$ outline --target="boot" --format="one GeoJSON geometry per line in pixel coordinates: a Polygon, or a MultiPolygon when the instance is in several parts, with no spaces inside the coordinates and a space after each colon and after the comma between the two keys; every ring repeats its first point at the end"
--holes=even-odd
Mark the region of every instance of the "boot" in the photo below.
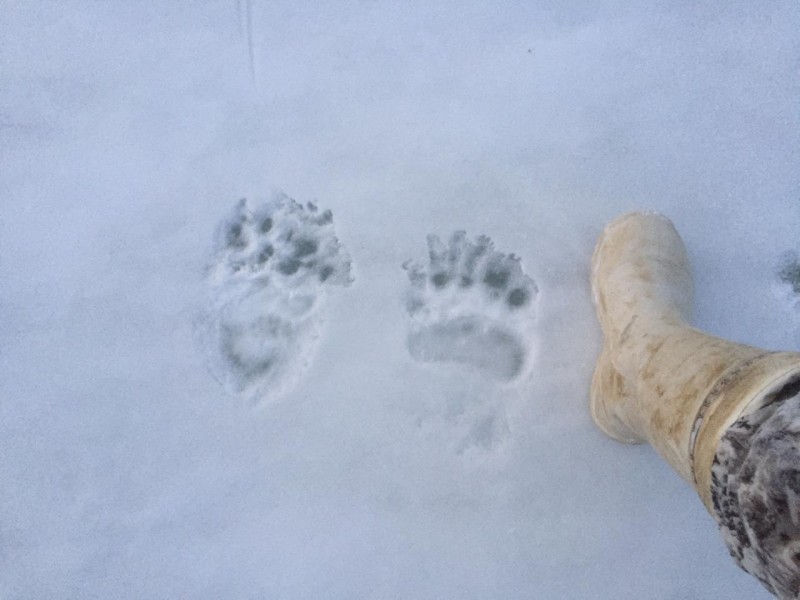
{"type": "MultiPolygon", "coordinates": [[[[800,376],[800,354],[791,352],[771,352],[710,336],[691,327],[693,283],[685,247],[671,221],[657,214],[630,213],[617,218],[606,227],[598,242],[592,260],[592,295],[604,336],[604,346],[593,375],[590,394],[591,413],[597,426],[611,437],[626,443],[648,442],[696,490],[708,510],[722,526],[721,508],[712,493],[712,469],[726,431],[736,422],[746,423],[749,415],[787,396],[786,389],[796,393],[800,376]]],[[[774,591],[761,575],[756,575],[774,591]]]]}

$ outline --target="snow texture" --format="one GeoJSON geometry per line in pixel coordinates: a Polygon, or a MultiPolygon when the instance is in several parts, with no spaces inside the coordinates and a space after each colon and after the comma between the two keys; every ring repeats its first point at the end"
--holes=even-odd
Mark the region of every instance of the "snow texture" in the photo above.
{"type": "Polygon", "coordinates": [[[628,210],[651,209],[671,217],[687,244],[697,281],[695,325],[717,335],[772,350],[800,348],[799,299],[782,257],[798,250],[800,5],[796,2],[527,2],[234,0],[115,2],[25,0],[0,3],[0,593],[4,600],[51,598],[455,599],[768,599],[769,593],[731,560],[716,527],[695,494],[649,447],[616,444],[594,428],[588,412],[589,379],[603,340],[590,301],[588,264],[596,238],[607,222],[628,210]],[[472,288],[460,287],[469,249],[487,247],[472,288]],[[427,233],[470,232],[435,244],[433,261],[423,255],[427,233]],[[490,257],[509,269],[507,288],[490,271],[490,257]],[[272,218],[272,229],[261,234],[261,216],[272,218]],[[276,187],[297,200],[268,195],[276,187]]]}

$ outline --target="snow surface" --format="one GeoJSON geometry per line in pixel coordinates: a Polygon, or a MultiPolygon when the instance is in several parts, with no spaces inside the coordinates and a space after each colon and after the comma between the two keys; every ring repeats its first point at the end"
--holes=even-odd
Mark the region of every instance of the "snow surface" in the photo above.
{"type": "Polygon", "coordinates": [[[650,448],[621,446],[592,427],[587,406],[590,375],[601,341],[589,298],[587,262],[602,224],[628,209],[649,208],[670,215],[685,238],[698,278],[696,324],[714,334],[773,349],[799,349],[800,303],[783,273],[800,246],[798,77],[800,8],[794,1],[705,3],[553,2],[260,2],[256,0],[117,2],[9,0],[0,14],[0,598],[677,599],[768,598],[760,584],[735,566],[697,496],[650,448]],[[295,379],[279,397],[257,403],[219,384],[197,339],[197,324],[209,308],[208,266],[214,262],[214,233],[243,197],[256,207],[277,191],[332,212],[336,236],[352,260],[352,285],[330,288],[299,351],[286,358],[295,379]],[[501,361],[508,344],[476,360],[479,344],[433,322],[428,342],[413,346],[425,324],[408,314],[408,261],[427,266],[429,234],[446,241],[459,229],[472,241],[486,234],[500,254],[519,257],[519,272],[539,290],[522,321],[477,298],[429,301],[430,314],[471,309],[470,324],[514,336],[532,362],[518,373],[501,361]],[[468,348],[449,356],[438,330],[468,348]]]}

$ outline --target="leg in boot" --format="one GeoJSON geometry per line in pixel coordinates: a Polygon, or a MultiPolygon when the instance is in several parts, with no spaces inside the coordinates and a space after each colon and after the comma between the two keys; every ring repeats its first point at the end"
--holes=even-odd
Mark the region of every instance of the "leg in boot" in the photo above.
{"type": "Polygon", "coordinates": [[[757,577],[768,589],[781,598],[798,598],[800,588],[800,380],[785,387],[773,401],[762,408],[736,421],[724,434],[713,462],[711,488],[714,513],[731,555],[742,568],[757,577]]]}
{"type": "Polygon", "coordinates": [[[607,226],[597,245],[592,262],[592,292],[604,338],[604,347],[591,382],[591,412],[596,423],[606,434],[624,442],[649,442],[679,474],[693,485],[711,514],[717,519],[732,554],[743,568],[756,576],[778,596],[795,598],[800,584],[800,454],[791,429],[795,427],[800,441],[800,398],[791,401],[800,380],[800,354],[768,352],[706,335],[689,325],[692,302],[692,281],[687,255],[679,235],[668,218],[651,214],[632,213],[619,218],[607,226]],[[795,425],[790,415],[799,415],[795,425]]]}

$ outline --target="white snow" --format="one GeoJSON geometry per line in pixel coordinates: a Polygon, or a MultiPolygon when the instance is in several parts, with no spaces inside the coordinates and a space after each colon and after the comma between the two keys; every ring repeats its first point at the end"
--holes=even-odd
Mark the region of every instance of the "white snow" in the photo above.
{"type": "Polygon", "coordinates": [[[574,599],[769,598],[758,582],[735,566],[697,496],[650,448],[622,446],[595,430],[588,413],[588,384],[601,339],[589,296],[588,271],[592,245],[606,221],[629,209],[656,210],[672,218],[690,250],[697,281],[696,324],[714,334],[772,349],[799,349],[800,311],[796,296],[777,276],[785,257],[800,250],[798,73],[800,8],[794,1],[705,3],[549,2],[261,2],[257,0],[114,2],[13,0],[0,9],[0,598],[574,599]],[[330,288],[299,351],[289,351],[282,394],[257,404],[216,381],[196,340],[196,324],[209,314],[208,264],[214,264],[215,231],[243,197],[257,207],[276,190],[332,211],[336,237],[352,260],[353,285],[330,288]],[[425,263],[429,234],[445,239],[461,229],[471,241],[485,234],[539,289],[525,325],[475,300],[448,299],[447,308],[489,318],[531,350],[532,363],[509,380],[501,355],[488,371],[464,354],[449,355],[435,335],[416,358],[409,352],[406,260],[425,263]]]}

